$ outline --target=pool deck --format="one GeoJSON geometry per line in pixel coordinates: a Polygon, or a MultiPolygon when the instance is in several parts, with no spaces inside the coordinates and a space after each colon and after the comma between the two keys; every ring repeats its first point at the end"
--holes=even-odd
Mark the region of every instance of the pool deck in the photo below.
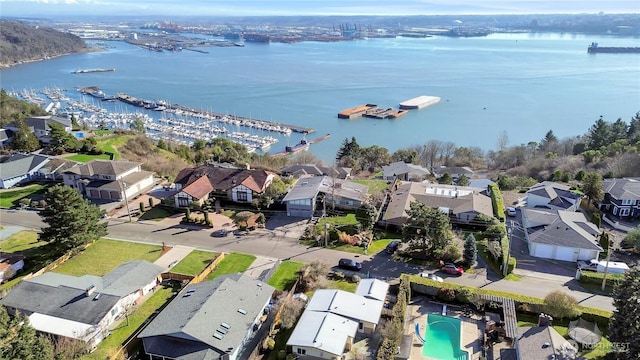
{"type": "MultiPolygon", "coordinates": [[[[429,298],[413,298],[413,301],[407,306],[407,310],[404,335],[412,335],[413,341],[410,356],[410,360],[421,360],[419,359],[432,360],[422,355],[422,349],[423,345],[415,335],[415,322],[419,323],[421,334],[424,334],[428,313],[437,314],[442,315],[443,305],[430,300],[429,298]]],[[[481,353],[481,343],[483,327],[480,316],[476,315],[469,317],[464,316],[462,308],[448,304],[447,309],[447,316],[459,318],[462,326],[461,331],[461,338],[462,350],[466,350],[469,354],[469,360],[475,360],[480,359],[481,353]]]]}

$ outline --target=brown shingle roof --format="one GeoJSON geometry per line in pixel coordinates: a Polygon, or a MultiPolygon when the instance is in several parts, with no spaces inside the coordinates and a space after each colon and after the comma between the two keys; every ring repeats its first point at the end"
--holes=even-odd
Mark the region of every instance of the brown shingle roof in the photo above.
{"type": "Polygon", "coordinates": [[[211,192],[213,189],[208,177],[206,175],[197,179],[187,186],[181,190],[196,199],[201,199],[211,192]]]}
{"type": "Polygon", "coordinates": [[[78,174],[76,175],[91,176],[98,174],[103,175],[113,175],[117,176],[134,168],[140,166],[140,163],[127,161],[99,160],[93,160],[91,162],[74,167],[68,170],[68,172],[78,174]]]}
{"type": "Polygon", "coordinates": [[[181,184],[185,187],[202,177],[207,176],[214,189],[218,191],[227,191],[241,184],[249,188],[253,191],[259,193],[263,192],[266,187],[268,178],[272,173],[264,170],[252,169],[235,169],[221,168],[206,165],[194,168],[188,168],[181,170],[174,183],[181,184]]]}

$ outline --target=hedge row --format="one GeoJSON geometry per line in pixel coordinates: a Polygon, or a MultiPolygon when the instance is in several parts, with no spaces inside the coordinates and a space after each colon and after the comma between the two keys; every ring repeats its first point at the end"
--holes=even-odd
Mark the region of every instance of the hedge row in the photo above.
{"type": "Polygon", "coordinates": [[[376,360],[394,360],[397,354],[397,350],[402,338],[405,320],[407,305],[411,297],[411,283],[407,277],[403,277],[400,281],[396,302],[391,310],[392,316],[388,321],[391,321],[395,330],[393,334],[389,334],[390,336],[382,341],[378,349],[376,356],[376,360]]]}
{"type": "MultiPolygon", "coordinates": [[[[536,297],[488,289],[481,289],[447,282],[443,283],[435,281],[415,275],[403,275],[403,277],[408,277],[411,284],[412,292],[420,293],[433,296],[437,296],[439,288],[446,288],[456,290],[456,299],[461,302],[466,303],[476,294],[483,295],[490,295],[513,299],[516,303],[516,308],[522,311],[533,313],[537,313],[544,312],[544,300],[536,297]]],[[[577,306],[582,313],[581,317],[586,320],[597,323],[601,329],[606,329],[612,313],[604,310],[582,306],[577,306]]]]}
{"type": "Polygon", "coordinates": [[[499,188],[497,184],[489,184],[488,189],[492,202],[493,209],[494,215],[497,218],[501,221],[505,221],[505,207],[504,200],[502,196],[499,188]]]}

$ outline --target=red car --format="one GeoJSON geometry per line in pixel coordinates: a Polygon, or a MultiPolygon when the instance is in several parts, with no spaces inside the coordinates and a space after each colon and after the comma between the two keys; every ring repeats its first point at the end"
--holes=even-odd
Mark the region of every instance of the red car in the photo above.
{"type": "Polygon", "coordinates": [[[464,268],[456,266],[455,264],[449,263],[444,265],[440,268],[440,271],[451,275],[461,276],[464,272],[464,268]]]}

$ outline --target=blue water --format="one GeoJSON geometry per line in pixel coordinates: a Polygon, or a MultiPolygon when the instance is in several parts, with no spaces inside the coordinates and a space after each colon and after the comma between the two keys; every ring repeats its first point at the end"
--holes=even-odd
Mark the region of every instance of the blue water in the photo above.
{"type": "MultiPolygon", "coordinates": [[[[394,150],[411,145],[420,145],[431,139],[451,141],[460,146],[478,146],[485,150],[496,149],[499,133],[506,131],[510,145],[539,141],[550,128],[559,138],[584,134],[601,114],[608,122],[621,118],[627,121],[640,109],[640,54],[586,54],[587,45],[594,41],[603,46],[640,46],[640,39],[566,34],[496,34],[482,38],[449,38],[445,37],[378,39],[331,43],[308,42],[295,44],[248,44],[244,47],[204,48],[209,54],[188,51],[156,53],[118,42],[106,51],[72,55],[18,66],[0,71],[0,86],[8,91],[35,90],[54,86],[67,89],[69,94],[79,97],[75,89],[82,86],[98,86],[109,96],[122,92],[145,99],[159,99],[207,110],[315,128],[318,135],[331,133],[333,137],[311,147],[309,151],[330,162],[344,138],[354,136],[363,147],[375,144],[394,150]],[[438,104],[409,114],[397,120],[337,119],[337,111],[365,103],[373,103],[383,107],[397,107],[400,102],[421,95],[441,96],[442,101],[438,104]],[[69,74],[75,69],[116,68],[115,72],[83,74],[69,74]]],[[[295,134],[273,146],[273,152],[281,151],[288,141],[295,144],[301,136],[295,134]]],[[[135,111],[133,107],[120,103],[101,103],[110,110],[135,111]]]]}

